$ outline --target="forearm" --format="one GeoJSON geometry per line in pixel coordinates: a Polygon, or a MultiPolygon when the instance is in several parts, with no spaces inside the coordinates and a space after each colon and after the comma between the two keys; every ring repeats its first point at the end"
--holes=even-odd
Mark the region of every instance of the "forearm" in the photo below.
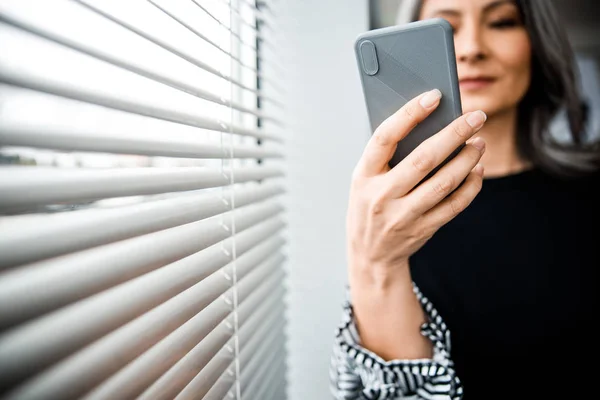
{"type": "Polygon", "coordinates": [[[378,355],[385,360],[400,359],[412,359],[431,358],[433,354],[433,347],[431,341],[421,334],[421,325],[426,322],[426,316],[419,301],[414,293],[410,271],[407,265],[402,265],[392,270],[387,268],[385,275],[375,275],[372,269],[359,266],[352,266],[349,270],[349,281],[354,315],[362,346],[378,355]]]}
{"type": "Polygon", "coordinates": [[[367,268],[368,275],[356,273],[357,269],[351,268],[350,282],[354,282],[350,294],[357,298],[357,308],[349,299],[344,304],[341,324],[336,332],[330,369],[331,392],[336,400],[374,398],[391,400],[401,398],[420,399],[461,400],[463,392],[460,380],[456,375],[450,355],[450,331],[433,305],[412,282],[408,268],[399,275],[372,275],[374,268],[367,268]],[[362,328],[358,329],[356,311],[360,311],[362,328]]]}

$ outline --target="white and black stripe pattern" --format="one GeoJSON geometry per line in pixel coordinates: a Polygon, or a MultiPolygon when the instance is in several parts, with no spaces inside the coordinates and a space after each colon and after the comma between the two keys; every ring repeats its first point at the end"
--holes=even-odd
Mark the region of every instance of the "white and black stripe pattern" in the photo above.
{"type": "Polygon", "coordinates": [[[337,329],[330,368],[331,392],[336,400],[355,400],[369,399],[387,400],[398,399],[455,400],[462,399],[463,389],[459,379],[456,375],[450,355],[450,332],[437,311],[425,296],[413,285],[415,293],[428,317],[428,321],[421,328],[421,333],[432,341],[434,348],[433,359],[399,360],[385,361],[374,353],[360,346],[360,340],[353,317],[353,311],[349,296],[345,303],[342,321],[337,329]]]}

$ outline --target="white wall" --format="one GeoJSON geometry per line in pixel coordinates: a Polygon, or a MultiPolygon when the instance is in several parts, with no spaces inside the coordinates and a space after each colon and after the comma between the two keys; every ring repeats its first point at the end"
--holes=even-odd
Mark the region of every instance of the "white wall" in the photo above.
{"type": "Polygon", "coordinates": [[[351,172],[369,137],[368,123],[353,52],[353,42],[357,35],[368,29],[368,5],[366,0],[279,0],[278,5],[278,19],[285,34],[278,42],[288,50],[282,55],[286,60],[286,119],[288,136],[286,145],[288,182],[287,209],[289,225],[287,255],[289,293],[288,298],[288,399],[293,400],[318,400],[331,398],[328,389],[328,366],[334,331],[340,319],[346,273],[345,236],[345,216],[351,172]]]}

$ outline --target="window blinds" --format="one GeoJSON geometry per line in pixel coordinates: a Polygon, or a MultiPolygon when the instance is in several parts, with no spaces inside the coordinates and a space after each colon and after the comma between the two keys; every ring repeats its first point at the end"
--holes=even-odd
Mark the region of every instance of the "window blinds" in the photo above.
{"type": "Polygon", "coordinates": [[[274,13],[268,4],[237,0],[0,0],[0,399],[285,399],[284,214],[281,198],[285,188],[281,85],[282,66],[277,64],[277,30],[274,13]]]}

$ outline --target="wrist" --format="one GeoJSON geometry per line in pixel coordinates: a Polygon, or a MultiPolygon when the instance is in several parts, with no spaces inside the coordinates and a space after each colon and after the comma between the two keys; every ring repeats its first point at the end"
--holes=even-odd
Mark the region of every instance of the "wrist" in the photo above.
{"type": "Polygon", "coordinates": [[[351,259],[349,263],[348,273],[349,282],[351,287],[355,287],[359,286],[369,290],[384,291],[394,288],[401,287],[410,287],[412,291],[412,281],[408,259],[394,263],[384,262],[372,262],[363,260],[351,259]]]}

